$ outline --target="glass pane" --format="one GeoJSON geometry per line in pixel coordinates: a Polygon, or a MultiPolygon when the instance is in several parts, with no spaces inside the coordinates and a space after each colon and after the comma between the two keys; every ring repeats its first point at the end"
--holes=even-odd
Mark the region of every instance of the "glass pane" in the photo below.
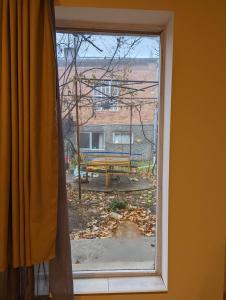
{"type": "Polygon", "coordinates": [[[103,135],[102,133],[92,133],[92,149],[102,149],[104,148],[104,144],[103,135]]]}
{"type": "Polygon", "coordinates": [[[57,37],[58,61],[62,115],[65,125],[69,119],[69,129],[64,131],[67,188],[70,232],[73,271],[78,272],[89,271],[142,270],[156,270],[156,258],[162,254],[157,252],[156,224],[159,218],[156,212],[157,204],[160,200],[158,196],[159,180],[157,173],[159,161],[158,156],[159,108],[160,40],[159,36],[141,36],[121,34],[100,34],[80,32],[58,32],[57,37]],[[77,144],[77,131],[80,131],[80,145],[77,144]],[[81,150],[81,165],[78,157],[78,150],[79,146],[81,150]],[[133,133],[132,143],[130,146],[130,128],[133,133]],[[76,103],[79,110],[79,115],[77,120],[76,113],[76,103]],[[72,80],[77,76],[79,80],[72,80]]]}
{"type": "Polygon", "coordinates": [[[101,133],[99,135],[99,149],[104,149],[105,148],[104,141],[104,135],[105,134],[101,133]]]}
{"type": "Polygon", "coordinates": [[[121,135],[116,133],[114,135],[114,143],[117,144],[121,144],[121,135]]]}
{"type": "MultiPolygon", "coordinates": [[[[130,144],[130,134],[128,133],[115,133],[114,136],[114,143],[119,144],[130,144]]],[[[132,140],[132,137],[131,138],[132,140]]]]}
{"type": "Polygon", "coordinates": [[[121,143],[124,144],[129,144],[130,142],[130,135],[125,133],[124,132],[121,136],[121,143]]]}
{"type": "Polygon", "coordinates": [[[90,148],[90,134],[88,133],[80,133],[80,148],[90,148]]]}

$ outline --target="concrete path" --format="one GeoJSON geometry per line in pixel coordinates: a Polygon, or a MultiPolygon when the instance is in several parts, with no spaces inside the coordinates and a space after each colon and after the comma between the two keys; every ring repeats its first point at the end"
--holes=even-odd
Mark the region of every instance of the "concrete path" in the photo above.
{"type": "Polygon", "coordinates": [[[155,237],[139,237],[135,238],[129,239],[112,238],[71,240],[72,258],[73,268],[75,271],[84,270],[95,270],[128,269],[154,269],[155,251],[155,237]]]}

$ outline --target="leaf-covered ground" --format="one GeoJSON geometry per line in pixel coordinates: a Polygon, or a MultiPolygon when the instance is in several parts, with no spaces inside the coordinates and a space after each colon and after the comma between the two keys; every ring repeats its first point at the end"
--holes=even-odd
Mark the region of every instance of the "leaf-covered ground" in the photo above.
{"type": "Polygon", "coordinates": [[[156,184],[154,179],[152,177],[152,189],[148,190],[128,192],[112,193],[95,192],[85,191],[82,195],[81,201],[78,201],[78,193],[75,184],[67,184],[67,188],[69,213],[70,239],[86,239],[112,237],[129,237],[135,235],[141,235],[148,236],[155,235],[156,215],[155,216],[156,198],[156,184]]]}

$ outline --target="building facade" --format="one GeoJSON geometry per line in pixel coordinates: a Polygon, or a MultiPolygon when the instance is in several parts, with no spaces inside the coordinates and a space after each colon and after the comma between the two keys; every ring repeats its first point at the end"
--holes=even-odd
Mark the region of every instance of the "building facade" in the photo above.
{"type": "Polygon", "coordinates": [[[158,101],[159,63],[157,58],[125,58],[120,61],[116,60],[112,63],[114,71],[103,75],[107,67],[110,63],[110,59],[86,58],[76,62],[77,70],[71,72],[66,81],[64,83],[65,72],[69,64],[63,60],[58,61],[60,84],[63,88],[61,91],[61,98],[64,103],[62,115],[65,120],[70,116],[70,131],[66,125],[64,132],[77,149],[76,126],[79,122],[80,140],[80,151],[91,151],[119,153],[131,153],[136,159],[151,160],[156,155],[157,139],[158,101]],[[78,99],[78,121],[76,118],[76,99],[78,99]],[[75,82],[74,78],[76,72],[79,79],[75,82]]]}

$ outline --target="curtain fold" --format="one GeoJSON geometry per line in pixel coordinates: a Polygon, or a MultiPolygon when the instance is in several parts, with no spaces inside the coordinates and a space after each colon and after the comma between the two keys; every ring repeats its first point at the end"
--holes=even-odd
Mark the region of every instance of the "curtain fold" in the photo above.
{"type": "Polygon", "coordinates": [[[54,299],[63,299],[68,300],[73,298],[72,277],[65,183],[63,144],[59,103],[57,77],[57,68],[55,48],[55,29],[54,8],[52,0],[0,0],[0,7],[0,299],[12,299],[31,300],[38,296],[48,296],[50,292],[54,299]]]}

